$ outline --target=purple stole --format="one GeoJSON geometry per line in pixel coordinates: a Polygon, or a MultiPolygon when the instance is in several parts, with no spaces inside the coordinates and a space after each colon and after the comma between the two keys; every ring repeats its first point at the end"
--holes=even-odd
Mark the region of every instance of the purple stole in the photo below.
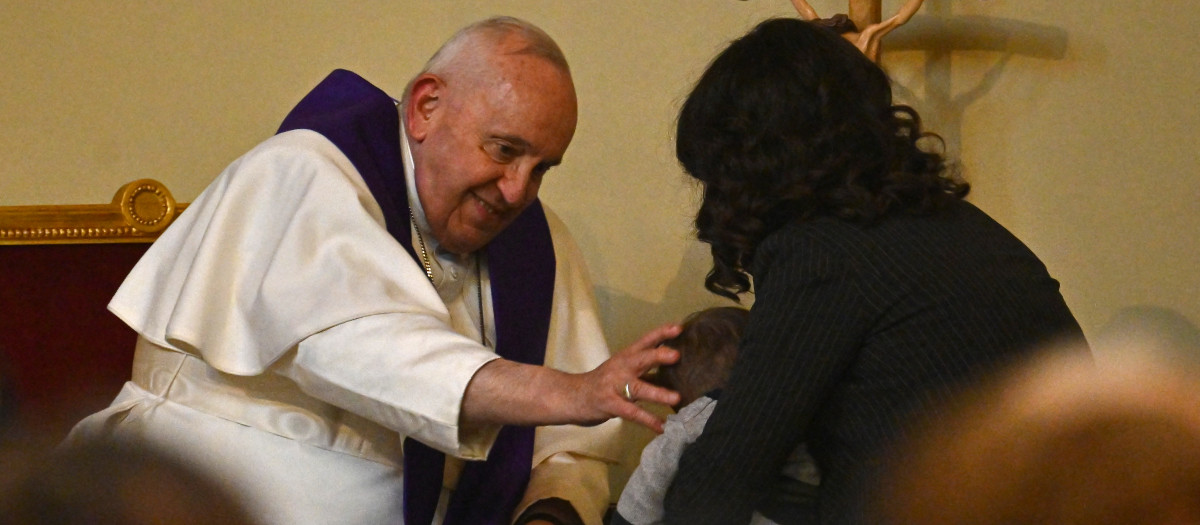
{"type": "MultiPolygon", "coordinates": [[[[419,265],[420,261],[412,246],[408,202],[400,141],[398,110],[392,97],[352,72],[336,69],[299,102],[282,123],[278,133],[298,129],[316,130],[336,145],[353,163],[384,213],[387,230],[419,265]]],[[[548,225],[540,202],[536,201],[485,248],[491,284],[496,333],[496,352],[504,359],[542,366],[549,328],[555,269],[555,257],[548,225]]],[[[534,427],[504,426],[500,432],[486,461],[467,463],[450,502],[444,523],[466,525],[507,524],[528,483],[532,462],[534,427]]],[[[406,525],[423,525],[431,523],[443,484],[444,454],[413,439],[404,440],[404,512],[406,525]]]]}

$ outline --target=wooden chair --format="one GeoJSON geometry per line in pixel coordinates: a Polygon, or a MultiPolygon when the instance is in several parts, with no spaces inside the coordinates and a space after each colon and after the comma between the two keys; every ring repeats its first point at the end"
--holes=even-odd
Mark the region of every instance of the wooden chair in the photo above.
{"type": "Polygon", "coordinates": [[[129,376],[136,334],[105,308],[128,272],[156,238],[187,205],[177,203],[163,184],[147,178],[123,185],[109,204],[17,206],[0,207],[0,387],[7,390],[1,410],[12,427],[53,439],[61,438],[81,417],[107,406],[129,376]]]}

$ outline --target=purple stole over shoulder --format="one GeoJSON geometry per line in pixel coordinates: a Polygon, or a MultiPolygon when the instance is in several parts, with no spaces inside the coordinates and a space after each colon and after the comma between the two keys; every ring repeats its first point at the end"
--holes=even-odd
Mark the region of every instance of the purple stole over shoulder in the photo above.
{"type": "MultiPolygon", "coordinates": [[[[412,243],[407,192],[400,142],[399,113],[392,97],[352,72],[336,69],[317,86],[287,115],[278,132],[300,129],[314,130],[329,139],[351,160],[382,209],[388,231],[419,265],[412,243]]],[[[555,270],[555,257],[548,224],[540,202],[536,201],[485,248],[490,279],[496,334],[496,352],[505,359],[535,365],[543,364],[549,327],[555,270]]],[[[479,525],[508,523],[528,484],[532,460],[534,427],[505,426],[500,432],[485,462],[468,462],[451,499],[444,524],[479,525]]],[[[423,525],[431,523],[443,484],[444,454],[409,438],[404,443],[404,509],[406,525],[423,525]]]]}

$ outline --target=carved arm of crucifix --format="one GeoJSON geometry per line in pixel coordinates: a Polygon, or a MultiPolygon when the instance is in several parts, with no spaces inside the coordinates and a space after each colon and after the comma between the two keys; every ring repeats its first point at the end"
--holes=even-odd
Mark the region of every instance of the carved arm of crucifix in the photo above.
{"type": "MultiPolygon", "coordinates": [[[[882,38],[890,32],[908,21],[921,7],[923,0],[908,0],[895,15],[886,20],[880,21],[882,0],[849,0],[849,17],[860,31],[856,33],[852,32],[843,33],[843,37],[851,42],[873,61],[877,62],[882,38]]],[[[813,20],[821,18],[805,0],[790,0],[803,20],[813,20]]]]}

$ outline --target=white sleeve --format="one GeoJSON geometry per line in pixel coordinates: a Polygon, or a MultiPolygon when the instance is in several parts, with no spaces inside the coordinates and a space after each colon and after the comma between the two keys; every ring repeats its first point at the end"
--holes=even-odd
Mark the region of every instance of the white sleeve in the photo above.
{"type": "Polygon", "coordinates": [[[461,403],[468,384],[479,368],[498,356],[478,343],[456,333],[435,314],[415,312],[374,315],[349,321],[309,337],[299,344],[296,356],[286,374],[306,393],[416,439],[447,454],[466,459],[485,459],[500,427],[496,425],[474,426],[469,433],[459,427],[461,403]]]}
{"type": "Polygon", "coordinates": [[[703,397],[685,407],[677,414],[669,416],[664,426],[664,432],[649,442],[643,450],[640,462],[629,479],[618,501],[617,510],[628,522],[638,525],[661,522],[664,514],[663,504],[666,492],[677,472],[679,460],[687,446],[694,442],[703,430],[705,423],[715,407],[715,402],[711,398],[703,397]]]}

